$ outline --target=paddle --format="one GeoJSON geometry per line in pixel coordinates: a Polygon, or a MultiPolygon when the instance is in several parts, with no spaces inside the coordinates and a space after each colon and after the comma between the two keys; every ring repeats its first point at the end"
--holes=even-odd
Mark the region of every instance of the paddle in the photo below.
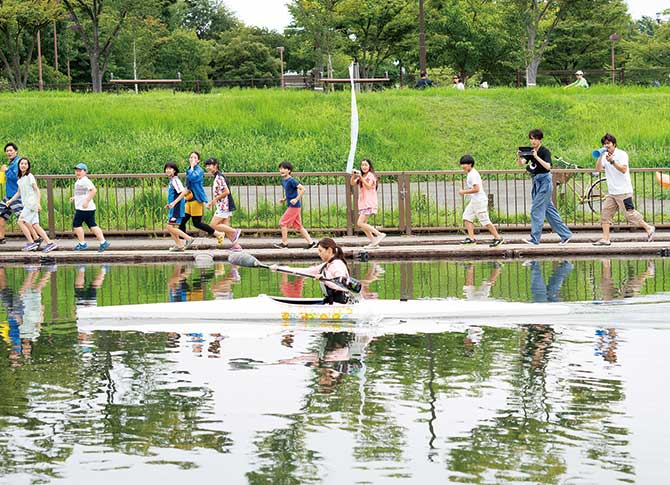
{"type": "MultiPolygon", "coordinates": [[[[241,252],[239,253],[231,253],[228,257],[228,263],[243,267],[271,269],[271,267],[262,263],[252,255],[248,253],[241,252]]],[[[349,277],[338,277],[330,279],[322,278],[319,281],[325,281],[332,282],[340,286],[344,289],[350,292],[357,293],[361,292],[361,283],[356,279],[349,277]]],[[[297,276],[318,279],[315,275],[309,275],[287,269],[281,267],[277,267],[276,271],[297,276]]]]}

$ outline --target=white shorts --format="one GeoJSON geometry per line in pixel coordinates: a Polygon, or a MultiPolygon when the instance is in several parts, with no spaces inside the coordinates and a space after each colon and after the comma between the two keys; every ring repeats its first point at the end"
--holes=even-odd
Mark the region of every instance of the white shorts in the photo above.
{"type": "Polygon", "coordinates": [[[233,212],[229,211],[222,210],[217,207],[217,208],[214,215],[219,218],[226,219],[231,217],[233,212]]]}
{"type": "Polygon", "coordinates": [[[20,213],[19,220],[23,221],[28,224],[32,225],[39,224],[39,212],[35,209],[24,207],[20,213]]]}
{"type": "Polygon", "coordinates": [[[471,200],[464,210],[463,216],[463,220],[471,222],[474,222],[475,216],[479,222],[482,226],[486,226],[491,223],[488,213],[488,201],[473,201],[471,200]]]}

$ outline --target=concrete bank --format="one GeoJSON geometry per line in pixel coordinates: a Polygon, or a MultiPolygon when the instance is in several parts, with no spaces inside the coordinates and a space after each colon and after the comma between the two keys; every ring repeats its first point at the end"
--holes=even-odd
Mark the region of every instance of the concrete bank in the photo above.
{"type": "MultiPolygon", "coordinates": [[[[523,243],[525,233],[505,235],[506,243],[495,248],[488,247],[490,236],[480,234],[478,244],[471,246],[460,246],[461,235],[388,236],[379,248],[371,250],[362,249],[368,240],[360,237],[342,237],[336,239],[343,247],[348,257],[361,260],[446,259],[511,259],[619,256],[641,257],[670,256],[670,231],[658,230],[653,242],[646,242],[646,236],[642,231],[613,233],[611,247],[596,247],[591,244],[601,236],[599,232],[578,232],[567,245],[559,245],[557,236],[552,233],[544,234],[541,245],[533,246],[523,243]]],[[[23,253],[21,249],[25,243],[24,239],[12,238],[0,246],[0,264],[19,264],[99,262],[136,263],[183,261],[193,261],[198,254],[206,254],[218,261],[225,261],[230,253],[225,249],[217,249],[215,239],[198,238],[192,249],[184,252],[168,252],[172,242],[169,238],[138,239],[132,238],[110,238],[111,247],[103,253],[97,253],[97,242],[89,240],[89,251],[73,251],[75,239],[58,239],[59,249],[47,254],[40,252],[23,253]]],[[[242,238],[240,242],[246,251],[265,261],[316,260],[316,250],[305,250],[303,239],[291,238],[289,249],[275,249],[271,245],[279,240],[275,238],[242,238]]]]}

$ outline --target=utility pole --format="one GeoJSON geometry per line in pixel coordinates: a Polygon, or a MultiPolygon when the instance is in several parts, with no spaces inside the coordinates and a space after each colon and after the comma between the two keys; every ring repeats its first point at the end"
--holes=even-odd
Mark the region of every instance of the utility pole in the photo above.
{"type": "Polygon", "coordinates": [[[283,54],[285,49],[282,45],[276,48],[280,55],[280,59],[281,77],[281,86],[282,90],[285,89],[284,68],[283,54]]]}
{"type": "Polygon", "coordinates": [[[54,65],[56,73],[58,73],[59,67],[58,60],[58,56],[57,35],[57,23],[55,19],[53,21],[54,47],[54,65]]]}
{"type": "Polygon", "coordinates": [[[611,75],[612,81],[612,85],[616,84],[615,83],[615,57],[614,48],[615,42],[621,39],[621,38],[620,34],[616,33],[613,34],[609,36],[609,40],[611,41],[611,67],[612,71],[611,75]]]}
{"type": "Polygon", "coordinates": [[[425,35],[424,8],[424,0],[419,0],[419,39],[420,71],[425,73],[426,69],[426,58],[425,35]]]}
{"type": "MultiPolygon", "coordinates": [[[[133,40],[133,75],[135,80],[137,80],[137,72],[136,53],[136,42],[134,38],[133,40]]],[[[136,83],[134,84],[135,92],[137,95],[138,93],[138,84],[136,83]]]]}
{"type": "Polygon", "coordinates": [[[39,29],[37,32],[37,44],[38,66],[38,87],[41,92],[44,86],[43,85],[43,75],[42,66],[41,43],[41,37],[39,29]]]}

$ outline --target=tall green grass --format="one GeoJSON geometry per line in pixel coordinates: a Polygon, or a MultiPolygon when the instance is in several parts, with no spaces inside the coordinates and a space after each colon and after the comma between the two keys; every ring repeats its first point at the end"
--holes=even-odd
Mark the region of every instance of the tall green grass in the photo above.
{"type": "MultiPolygon", "coordinates": [[[[85,161],[94,173],[160,172],[167,160],[184,161],[192,149],[221,160],[226,171],[275,171],[280,160],[289,159],[299,171],[336,171],[344,168],[349,147],[350,95],[347,91],[327,94],[306,91],[256,90],[234,89],[207,95],[159,93],[104,95],[30,92],[0,94],[0,141],[16,141],[24,155],[32,159],[36,173],[69,173],[76,162],[85,161]]],[[[515,147],[527,143],[527,131],[538,126],[546,132],[546,144],[554,153],[583,166],[593,165],[590,153],[605,132],[612,132],[630,155],[632,166],[667,166],[670,159],[670,89],[599,87],[577,92],[558,88],[473,90],[460,92],[445,88],[424,91],[394,90],[359,94],[360,132],[357,158],[370,157],[378,170],[429,170],[458,168],[457,161],[463,153],[473,153],[479,168],[503,169],[515,167],[515,147]]]]}

